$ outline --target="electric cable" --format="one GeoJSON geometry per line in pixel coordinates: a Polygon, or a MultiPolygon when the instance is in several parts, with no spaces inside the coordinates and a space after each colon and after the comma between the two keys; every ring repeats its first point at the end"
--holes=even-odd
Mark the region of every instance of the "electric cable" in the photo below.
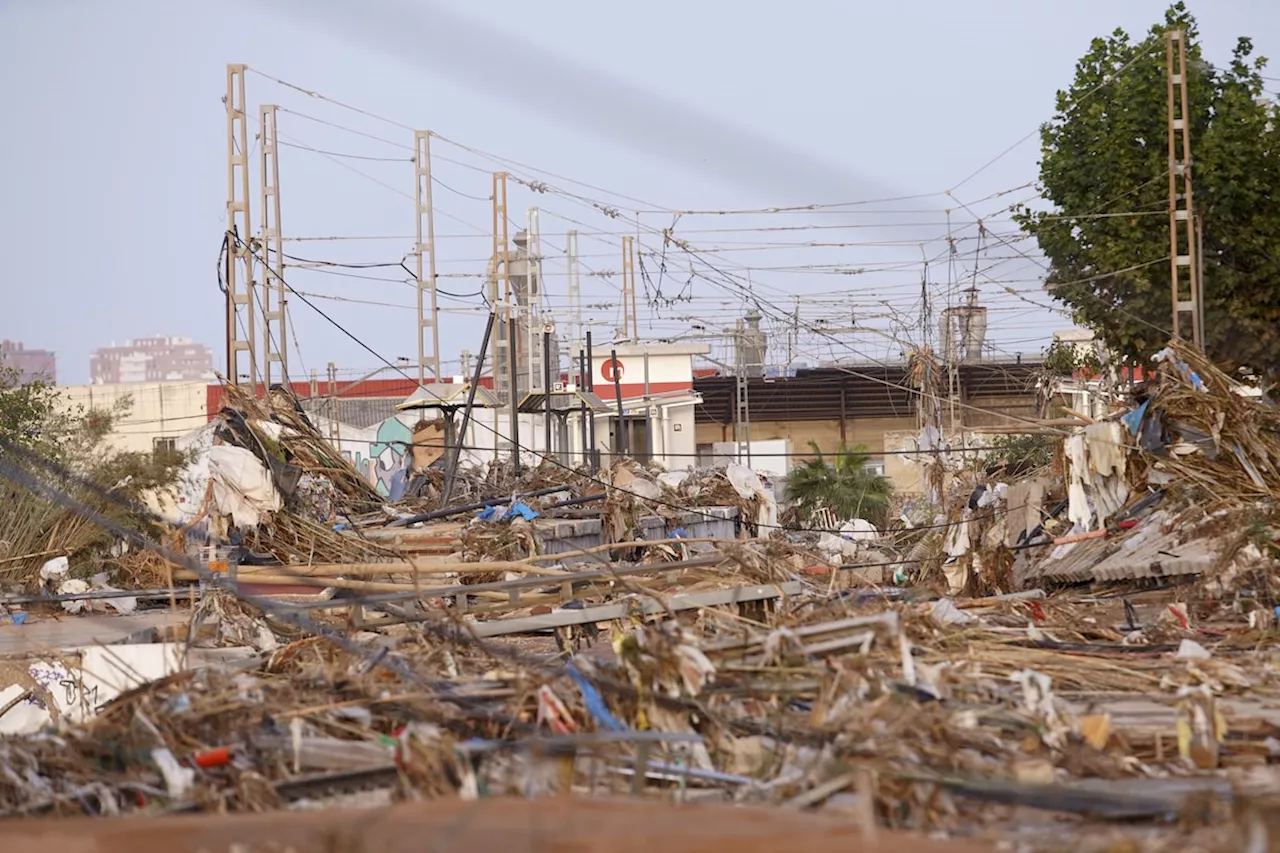
{"type": "MultiPolygon", "coordinates": [[[[516,449],[541,457],[547,462],[564,470],[572,472],[606,489],[612,489],[644,501],[680,511],[701,515],[711,520],[721,520],[715,516],[659,498],[649,498],[592,476],[583,474],[570,466],[560,462],[550,455],[541,453],[524,445],[516,444],[516,449]]],[[[390,361],[308,299],[298,294],[287,281],[280,277],[283,285],[334,327],[389,368],[400,373],[408,380],[413,380],[401,366],[390,361]]],[[[837,534],[842,532],[837,529],[803,528],[775,524],[755,523],[760,529],[796,532],[825,532],[837,534]]],[[[497,429],[479,421],[471,422],[491,432],[496,436],[501,436],[497,429]]],[[[912,528],[916,530],[940,528],[951,526],[946,524],[912,528]]],[[[895,386],[913,393],[919,393],[906,386],[895,386]]],[[[986,518],[1009,512],[1007,508],[999,513],[992,513],[986,518]]],[[[895,383],[878,380],[890,385],[895,383]]],[[[277,275],[273,270],[269,270],[273,275],[277,275]]],[[[254,251],[246,246],[249,251],[254,251]]]]}

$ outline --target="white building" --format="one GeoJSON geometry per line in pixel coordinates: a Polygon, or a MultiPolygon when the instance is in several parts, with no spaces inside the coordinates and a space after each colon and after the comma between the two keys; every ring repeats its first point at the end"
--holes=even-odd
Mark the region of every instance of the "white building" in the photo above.
{"type": "Polygon", "coordinates": [[[208,421],[208,385],[202,381],[190,382],[147,382],[64,386],[60,388],[69,407],[86,411],[93,409],[112,411],[127,398],[129,405],[128,413],[118,419],[110,436],[111,445],[122,451],[150,451],[162,446],[173,448],[175,440],[205,425],[208,421]]]}

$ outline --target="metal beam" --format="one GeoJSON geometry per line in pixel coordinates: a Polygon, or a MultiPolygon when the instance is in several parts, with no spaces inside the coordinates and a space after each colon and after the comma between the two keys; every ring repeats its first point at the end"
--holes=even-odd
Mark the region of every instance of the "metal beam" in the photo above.
{"type": "Polygon", "coordinates": [[[257,381],[254,265],[253,240],[249,200],[249,161],[244,64],[228,64],[227,69],[227,88],[225,98],[227,121],[228,180],[227,197],[227,250],[225,276],[226,298],[226,382],[236,386],[245,378],[253,388],[257,381]]]}
{"type": "Polygon", "coordinates": [[[277,381],[272,365],[279,365],[279,381],[288,383],[287,302],[284,281],[284,262],[280,216],[279,162],[277,136],[277,106],[264,104],[260,109],[260,165],[261,217],[260,258],[264,271],[264,279],[262,283],[263,371],[264,386],[268,389],[277,381]]]}
{"type": "Polygon", "coordinates": [[[556,628],[624,618],[637,613],[647,615],[766,600],[798,595],[804,590],[802,585],[798,580],[775,585],[744,586],[721,590],[670,596],[663,603],[653,599],[641,599],[574,610],[566,610],[526,617],[472,623],[468,626],[476,637],[482,638],[552,630],[556,628]]]}
{"type": "Polygon", "coordinates": [[[1185,33],[1181,30],[1166,31],[1166,55],[1170,245],[1172,312],[1172,331],[1175,338],[1184,335],[1189,325],[1192,335],[1191,340],[1196,349],[1203,349],[1203,318],[1202,285],[1199,275],[1192,183],[1191,129],[1192,121],[1189,106],[1185,33]]]}
{"type": "Polygon", "coordinates": [[[420,385],[424,383],[428,374],[436,383],[441,380],[439,351],[438,302],[434,228],[433,183],[431,174],[430,131],[416,130],[415,135],[415,274],[417,289],[417,350],[418,366],[417,377],[420,385]]]}

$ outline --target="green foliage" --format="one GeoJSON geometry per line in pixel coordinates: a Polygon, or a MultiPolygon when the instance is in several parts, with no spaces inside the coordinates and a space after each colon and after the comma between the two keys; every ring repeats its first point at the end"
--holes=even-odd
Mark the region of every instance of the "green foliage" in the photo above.
{"type": "MultiPolygon", "coordinates": [[[[150,492],[175,484],[190,455],[173,452],[127,452],[114,449],[109,439],[115,425],[130,412],[130,401],[126,398],[109,410],[72,407],[58,388],[43,381],[23,383],[16,372],[0,365],[0,436],[111,492],[118,500],[109,500],[100,494],[19,458],[12,459],[28,474],[78,499],[102,514],[134,528],[149,526],[147,515],[133,508],[150,492]]],[[[15,484],[0,478],[0,560],[0,574],[28,578],[51,553],[69,553],[74,560],[90,556],[111,543],[113,536],[95,525],[15,484]]]]}
{"type": "Polygon", "coordinates": [[[988,451],[983,458],[988,470],[1003,469],[1008,475],[1016,475],[1047,467],[1051,464],[1056,444],[1055,440],[1049,436],[1035,435],[1004,435],[996,437],[990,442],[988,451]]]}
{"type": "Polygon", "coordinates": [[[57,388],[44,380],[21,382],[17,371],[0,363],[0,436],[33,451],[52,457],[58,454],[60,449],[75,429],[75,420],[61,404],[61,395],[57,388]]]}
{"type": "Polygon", "coordinates": [[[815,456],[792,470],[787,478],[787,495],[802,516],[810,521],[820,509],[830,508],[841,521],[861,517],[881,528],[887,521],[893,490],[889,479],[870,472],[866,467],[868,457],[864,446],[838,448],[830,462],[823,456],[815,442],[810,442],[809,447],[815,456]]]}
{"type": "Polygon", "coordinates": [[[1077,323],[1090,328],[1122,359],[1143,363],[1171,336],[1165,30],[1182,27],[1186,35],[1195,210],[1203,222],[1206,351],[1227,370],[1245,364],[1273,374],[1280,366],[1280,194],[1280,110],[1262,103],[1264,58],[1254,56],[1251,40],[1239,38],[1228,66],[1219,69],[1204,62],[1196,22],[1181,1],[1138,43],[1121,30],[1095,40],[1077,66],[1072,86],[1057,94],[1057,115],[1041,129],[1040,189],[1051,210],[1020,209],[1016,217],[1025,231],[1034,236],[1051,265],[1048,282],[1054,297],[1069,306],[1077,323]]]}
{"type": "Polygon", "coordinates": [[[1046,350],[1043,355],[1042,368],[1048,373],[1058,375],[1070,375],[1080,371],[1088,375],[1095,375],[1101,371],[1102,365],[1096,353],[1091,350],[1085,350],[1070,343],[1056,339],[1046,350]]]}

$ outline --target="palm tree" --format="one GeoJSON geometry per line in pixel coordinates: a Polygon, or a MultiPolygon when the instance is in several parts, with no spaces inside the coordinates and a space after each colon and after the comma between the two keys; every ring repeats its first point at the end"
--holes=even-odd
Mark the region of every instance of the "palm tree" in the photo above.
{"type": "Polygon", "coordinates": [[[882,528],[887,521],[892,495],[892,484],[886,477],[874,474],[866,468],[868,457],[865,446],[860,445],[850,448],[842,444],[829,462],[823,455],[815,441],[810,441],[809,446],[815,456],[791,471],[787,478],[787,494],[804,518],[811,520],[816,512],[829,507],[841,521],[860,517],[882,528]]]}

